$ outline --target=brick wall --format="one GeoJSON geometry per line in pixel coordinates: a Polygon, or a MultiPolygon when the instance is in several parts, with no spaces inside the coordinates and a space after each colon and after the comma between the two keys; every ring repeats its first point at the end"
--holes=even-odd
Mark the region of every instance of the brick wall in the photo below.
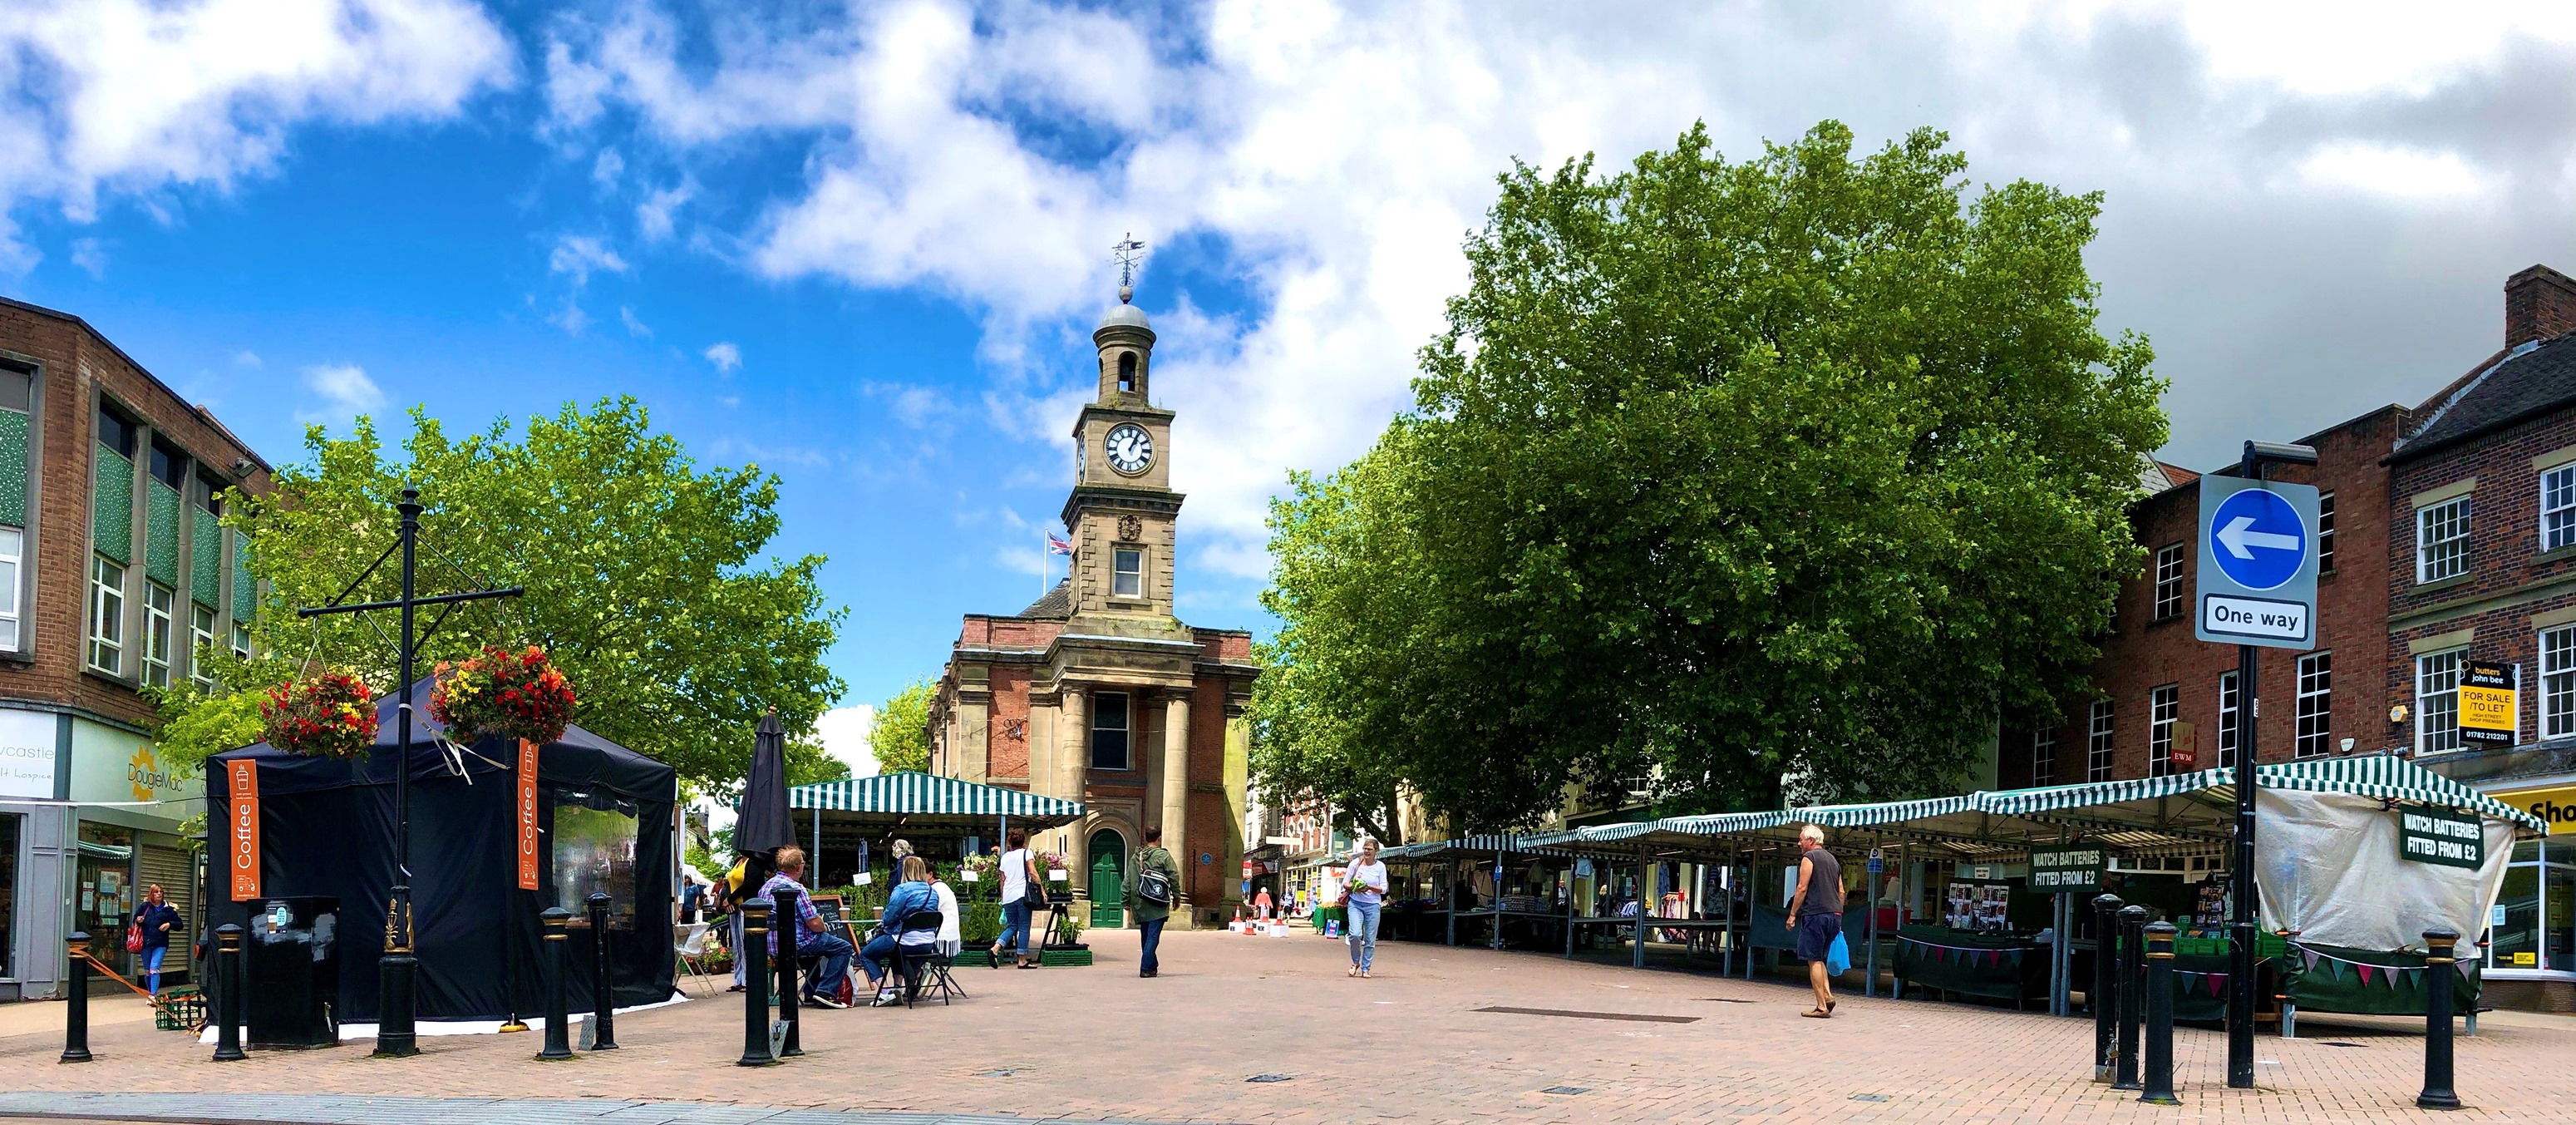
{"type": "Polygon", "coordinates": [[[1029,772],[1030,744],[1028,691],[1031,671],[1025,666],[996,664],[990,671],[990,716],[988,727],[986,777],[1027,777],[1029,772]]]}

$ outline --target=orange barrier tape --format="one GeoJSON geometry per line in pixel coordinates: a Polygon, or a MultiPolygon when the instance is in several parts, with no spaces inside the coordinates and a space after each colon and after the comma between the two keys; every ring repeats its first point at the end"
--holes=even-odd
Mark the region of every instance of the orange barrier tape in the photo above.
{"type": "MultiPolygon", "coordinates": [[[[184,1019],[181,1013],[147,990],[120,975],[86,950],[80,950],[79,955],[91,964],[96,971],[103,973],[142,997],[156,1009],[167,1015],[175,1022],[184,1019]]],[[[202,1031],[206,1021],[200,1020],[191,1027],[191,1031],[202,1031]]]]}

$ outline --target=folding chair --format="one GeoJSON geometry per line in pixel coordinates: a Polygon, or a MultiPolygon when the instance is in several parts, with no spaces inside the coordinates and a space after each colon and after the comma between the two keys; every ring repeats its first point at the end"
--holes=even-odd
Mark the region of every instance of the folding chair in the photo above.
{"type": "Polygon", "coordinates": [[[944,940],[937,943],[934,956],[925,964],[932,977],[929,986],[940,990],[944,1005],[950,996],[972,998],[956,982],[952,974],[953,960],[962,947],[962,943],[944,940]]]}
{"type": "MultiPolygon", "coordinates": [[[[699,963],[707,954],[710,926],[706,923],[678,924],[673,925],[674,951],[679,960],[689,969],[692,975],[704,977],[705,973],[699,963]]],[[[710,998],[714,995],[713,985],[708,984],[710,998]]]]}
{"type": "MultiPolygon", "coordinates": [[[[922,988],[922,976],[938,960],[939,932],[944,922],[944,913],[934,909],[912,911],[901,922],[896,931],[895,973],[903,979],[902,998],[907,1008],[913,1006],[922,988]]],[[[943,993],[943,1005],[949,1001],[943,993]]]]}

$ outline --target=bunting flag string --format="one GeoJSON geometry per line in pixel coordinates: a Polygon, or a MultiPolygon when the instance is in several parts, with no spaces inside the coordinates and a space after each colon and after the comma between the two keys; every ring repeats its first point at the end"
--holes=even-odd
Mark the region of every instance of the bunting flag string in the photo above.
{"type": "MultiPolygon", "coordinates": [[[[2365,988],[2379,982],[2392,990],[2398,989],[2401,978],[2420,988],[2420,975],[2426,966],[2398,966],[2382,965],[2336,957],[2293,942],[2289,947],[2305,972],[2316,973],[2321,972],[2330,980],[2339,980],[2348,971],[2358,978],[2365,988]]],[[[2475,970],[2474,962],[2460,961],[2455,970],[2465,979],[2475,970]]]]}

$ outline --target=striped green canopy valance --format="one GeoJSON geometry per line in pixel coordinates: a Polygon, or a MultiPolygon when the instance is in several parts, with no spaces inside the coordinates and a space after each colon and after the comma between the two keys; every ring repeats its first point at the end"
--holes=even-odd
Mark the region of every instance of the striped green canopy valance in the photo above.
{"type": "Polygon", "coordinates": [[[1401,860],[1409,862],[1420,862],[1460,858],[1491,857],[1499,853],[1516,854],[1545,854],[1531,843],[1538,837],[1515,834],[1485,834],[1450,840],[1431,841],[1381,849],[1379,860],[1401,860]]]}
{"type": "MultiPolygon", "coordinates": [[[[2258,766],[2258,776],[2263,787],[2313,792],[2340,793],[2460,809],[2536,831],[2548,831],[2544,821],[2404,759],[2388,756],[2314,759],[2258,766]]],[[[2233,803],[2235,768],[2222,768],[2151,778],[1975,794],[1972,798],[1982,811],[2026,815],[2123,804],[2199,793],[2219,803],[2233,803]]]]}
{"type": "Polygon", "coordinates": [[[918,772],[905,772],[877,776],[845,779],[793,787],[789,791],[791,808],[903,818],[908,823],[992,823],[1007,815],[1015,826],[1035,830],[1070,823],[1083,816],[1082,804],[1018,790],[918,772]]]}

